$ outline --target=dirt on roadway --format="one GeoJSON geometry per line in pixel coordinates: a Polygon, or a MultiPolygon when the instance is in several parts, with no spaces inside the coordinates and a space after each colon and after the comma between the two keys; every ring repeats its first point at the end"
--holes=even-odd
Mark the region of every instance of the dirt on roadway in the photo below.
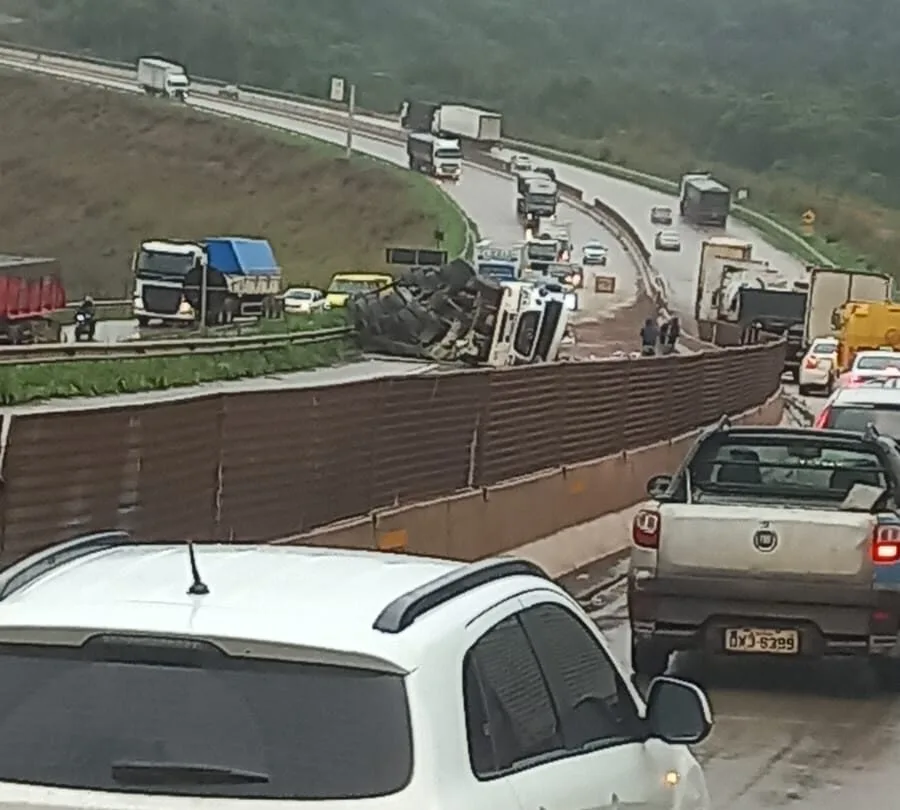
{"type": "MultiPolygon", "coordinates": [[[[752,659],[705,659],[701,656],[681,654],[674,657],[669,672],[702,684],[710,696],[715,718],[713,734],[694,751],[703,766],[715,810],[766,810],[772,807],[796,810],[835,810],[895,807],[900,786],[900,691],[879,690],[866,664],[852,660],[806,663],[752,659]]],[[[614,655],[628,666],[630,645],[624,580],[625,564],[618,560],[613,565],[595,566],[581,578],[570,577],[563,583],[574,595],[594,583],[611,582],[611,586],[581,601],[608,639],[614,655]]]]}
{"type": "Polygon", "coordinates": [[[335,270],[382,268],[385,245],[430,246],[436,226],[450,232],[446,222],[450,209],[425,178],[363,158],[347,163],[336,147],[198,113],[171,102],[128,95],[37,76],[0,72],[0,98],[3,110],[0,137],[0,253],[53,256],[61,260],[70,300],[89,292],[97,297],[121,298],[131,293],[131,256],[141,239],[166,237],[188,239],[220,234],[262,235],[271,241],[289,282],[325,284],[335,270]]]}

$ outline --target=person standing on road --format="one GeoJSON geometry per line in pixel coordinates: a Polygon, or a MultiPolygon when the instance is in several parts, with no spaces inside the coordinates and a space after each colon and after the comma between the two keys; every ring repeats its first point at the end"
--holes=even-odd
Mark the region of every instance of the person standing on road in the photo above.
{"type": "Polygon", "coordinates": [[[656,353],[657,345],[659,338],[659,329],[653,318],[647,318],[643,326],[640,331],[641,347],[641,356],[654,356],[656,353]]]}
{"type": "Polygon", "coordinates": [[[662,353],[666,355],[674,353],[677,342],[680,336],[680,324],[677,314],[665,323],[661,331],[660,341],[662,353]]]}

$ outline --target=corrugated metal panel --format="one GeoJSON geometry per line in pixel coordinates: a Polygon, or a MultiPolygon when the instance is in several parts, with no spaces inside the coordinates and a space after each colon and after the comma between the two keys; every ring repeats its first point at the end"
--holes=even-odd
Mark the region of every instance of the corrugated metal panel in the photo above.
{"type": "Polygon", "coordinates": [[[627,415],[625,407],[625,393],[622,385],[624,366],[619,362],[593,363],[572,363],[564,367],[562,396],[563,418],[561,464],[573,464],[611,454],[620,449],[622,433],[627,415]]]}
{"type": "Polygon", "coordinates": [[[488,377],[483,371],[386,380],[382,384],[382,408],[376,430],[372,437],[377,447],[373,472],[375,506],[387,506],[460,490],[469,486],[481,410],[488,391],[488,377]]]}
{"type": "Polygon", "coordinates": [[[483,434],[484,454],[479,475],[479,484],[485,485],[529,474],[538,470],[561,465],[562,454],[564,383],[564,370],[560,364],[526,368],[502,370],[491,373],[483,434]]]}
{"type": "Polygon", "coordinates": [[[626,398],[625,407],[627,415],[622,436],[622,448],[636,447],[656,442],[667,437],[672,394],[670,389],[672,364],[670,358],[658,357],[641,359],[628,364],[625,385],[626,398]]]}

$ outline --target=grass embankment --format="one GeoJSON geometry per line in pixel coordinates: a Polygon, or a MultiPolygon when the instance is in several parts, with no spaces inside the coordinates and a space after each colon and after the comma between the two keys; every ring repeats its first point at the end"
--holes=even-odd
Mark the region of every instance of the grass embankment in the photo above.
{"type": "MultiPolygon", "coordinates": [[[[746,188],[750,192],[745,207],[776,220],[839,266],[884,270],[895,275],[896,257],[900,251],[900,211],[880,206],[866,198],[816,187],[785,173],[754,174],[731,166],[713,163],[670,144],[651,143],[628,135],[611,135],[603,141],[590,141],[547,132],[512,127],[511,136],[534,141],[549,147],[583,156],[589,161],[600,161],[620,167],[677,181],[681,174],[699,167],[710,170],[734,188],[746,188]],[[810,208],[816,213],[815,234],[808,237],[801,233],[801,216],[810,208]]],[[[797,244],[777,231],[752,221],[774,246],[797,254],[797,244]]]]}
{"type": "MultiPolygon", "coordinates": [[[[99,360],[56,363],[0,366],[0,404],[11,405],[56,398],[87,397],[162,390],[208,382],[265,376],[317,368],[352,359],[359,354],[350,338],[309,345],[293,345],[269,349],[204,355],[120,360],[99,360]]],[[[307,331],[345,325],[343,312],[330,312],[308,318],[289,318],[285,321],[266,321],[260,330],[266,333],[307,331]]]]}

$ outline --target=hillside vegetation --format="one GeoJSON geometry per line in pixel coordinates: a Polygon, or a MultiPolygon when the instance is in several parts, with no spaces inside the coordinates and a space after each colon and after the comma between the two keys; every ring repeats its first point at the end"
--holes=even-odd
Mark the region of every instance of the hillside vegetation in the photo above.
{"type": "Polygon", "coordinates": [[[337,270],[382,268],[385,245],[431,246],[436,226],[461,242],[464,226],[455,210],[425,177],[360,157],[348,163],[339,148],[193,112],[173,103],[125,95],[42,77],[0,72],[0,95],[4,110],[0,136],[0,253],[53,256],[61,260],[70,299],[88,292],[100,297],[121,298],[131,294],[131,255],[142,239],[165,237],[191,239],[218,234],[263,235],[271,241],[289,282],[325,284],[337,270]]]}
{"type": "Polygon", "coordinates": [[[900,4],[879,0],[758,0],[750,4],[733,0],[557,0],[552,5],[540,0],[416,0],[345,0],[332,4],[308,0],[3,0],[0,8],[25,17],[25,24],[5,27],[8,36],[39,44],[128,60],[148,51],[162,52],[185,61],[194,73],[322,96],[330,76],[338,73],[358,82],[360,103],[390,110],[405,96],[467,99],[503,109],[511,132],[633,167],[673,176],[688,167],[713,166],[733,183],[747,186],[757,208],[777,211],[792,225],[808,206],[818,210],[824,236],[850,242],[887,264],[900,246],[896,216],[886,208],[900,207],[900,185],[892,181],[900,172],[900,89],[893,67],[900,36],[900,4]]]}

